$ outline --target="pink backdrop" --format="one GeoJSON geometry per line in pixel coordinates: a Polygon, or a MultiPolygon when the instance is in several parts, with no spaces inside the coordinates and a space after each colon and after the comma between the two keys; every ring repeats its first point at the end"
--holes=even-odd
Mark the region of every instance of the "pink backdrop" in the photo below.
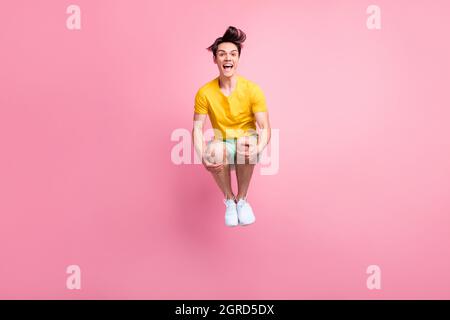
{"type": "Polygon", "coordinates": [[[449,116],[450,48],[448,40],[450,6],[448,1],[217,1],[5,0],[0,11],[0,135],[1,139],[0,176],[0,298],[113,299],[381,299],[450,298],[450,138],[449,116]],[[210,53],[205,50],[230,24],[248,33],[240,64],[240,74],[258,83],[266,94],[272,127],[280,131],[279,170],[276,175],[262,175],[257,166],[248,195],[258,220],[255,225],[231,229],[224,226],[222,194],[201,165],[175,165],[171,160],[171,134],[177,127],[191,130],[194,94],[200,86],[218,75],[210,53]],[[82,273],[82,290],[66,289],[66,267],[78,264],[82,273]],[[67,7],[73,3],[81,7],[81,30],[66,29],[67,7]],[[381,30],[368,30],[366,8],[373,3],[381,8],[381,30]],[[369,290],[366,285],[368,265],[381,267],[381,290],[369,290]]]}

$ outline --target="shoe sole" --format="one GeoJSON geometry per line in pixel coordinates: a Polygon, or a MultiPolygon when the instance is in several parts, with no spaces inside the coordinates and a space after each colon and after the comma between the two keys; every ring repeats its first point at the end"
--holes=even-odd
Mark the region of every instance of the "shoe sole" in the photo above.
{"type": "Polygon", "coordinates": [[[226,226],[229,227],[235,227],[239,225],[239,223],[235,224],[229,224],[225,223],[226,226]]]}
{"type": "Polygon", "coordinates": [[[239,222],[240,227],[241,226],[245,226],[253,224],[257,221],[256,220],[254,221],[249,223],[243,224],[245,223],[241,223],[239,222]]]}

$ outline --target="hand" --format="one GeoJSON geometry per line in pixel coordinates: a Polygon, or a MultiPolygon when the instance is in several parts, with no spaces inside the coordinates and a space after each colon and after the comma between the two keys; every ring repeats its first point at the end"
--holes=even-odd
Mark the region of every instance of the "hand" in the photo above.
{"type": "Polygon", "coordinates": [[[217,173],[221,171],[223,167],[223,163],[213,163],[209,161],[208,160],[206,156],[205,155],[202,159],[202,162],[205,168],[209,171],[213,173],[217,173]]]}
{"type": "Polygon", "coordinates": [[[214,142],[210,144],[209,144],[202,158],[202,162],[206,169],[212,173],[216,173],[220,172],[223,168],[224,162],[219,160],[224,158],[223,157],[223,152],[222,154],[223,143],[221,142],[214,142]]]}

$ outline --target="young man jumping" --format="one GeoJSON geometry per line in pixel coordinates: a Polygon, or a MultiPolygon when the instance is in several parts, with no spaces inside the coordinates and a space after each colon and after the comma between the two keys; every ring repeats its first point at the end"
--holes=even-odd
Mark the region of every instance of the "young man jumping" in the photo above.
{"type": "Polygon", "coordinates": [[[196,152],[201,158],[204,166],[211,174],[224,195],[224,202],[226,206],[225,219],[225,224],[229,226],[246,225],[254,223],[256,219],[252,208],[247,200],[247,193],[255,164],[259,161],[260,155],[270,140],[271,131],[265,97],[259,86],[253,82],[237,74],[237,69],[241,53],[242,44],[247,37],[243,31],[230,26],[222,37],[217,38],[211,46],[206,49],[213,52],[213,60],[219,71],[219,76],[202,86],[198,91],[195,98],[193,135],[193,139],[196,152]],[[208,114],[214,131],[214,139],[205,144],[203,136],[203,127],[208,114]],[[231,170],[235,170],[238,184],[238,191],[237,196],[234,195],[231,184],[231,170]],[[257,133],[255,121],[261,131],[257,133]]]}

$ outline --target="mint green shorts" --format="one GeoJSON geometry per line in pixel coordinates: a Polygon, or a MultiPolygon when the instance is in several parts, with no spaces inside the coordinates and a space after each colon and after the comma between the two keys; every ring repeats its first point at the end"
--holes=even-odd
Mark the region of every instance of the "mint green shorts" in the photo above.
{"type": "MultiPolygon", "coordinates": [[[[227,161],[230,167],[230,170],[235,170],[235,165],[237,162],[237,142],[238,138],[232,138],[230,139],[223,139],[222,141],[225,145],[226,149],[227,161]]],[[[260,163],[260,155],[258,154],[257,156],[256,163],[260,163]]],[[[214,141],[214,139],[207,142],[207,146],[214,141]]],[[[251,136],[256,136],[257,139],[259,135],[253,135],[251,136]]]]}

